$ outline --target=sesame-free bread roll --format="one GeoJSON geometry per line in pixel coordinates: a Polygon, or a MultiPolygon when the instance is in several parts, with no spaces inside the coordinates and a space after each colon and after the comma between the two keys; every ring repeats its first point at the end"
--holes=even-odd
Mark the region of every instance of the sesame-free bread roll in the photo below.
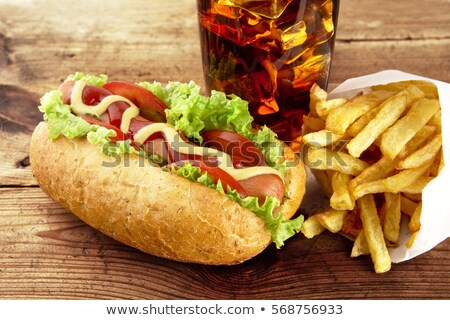
{"type": "MultiPolygon", "coordinates": [[[[41,122],[33,133],[30,148],[30,157],[33,174],[44,191],[83,221],[105,234],[119,241],[149,254],[178,261],[217,265],[230,265],[240,263],[257,255],[271,243],[271,234],[265,227],[263,221],[252,212],[214,190],[174,174],[162,170],[136,155],[127,154],[128,160],[114,166],[115,159],[104,155],[98,146],[92,145],[84,137],[71,140],[61,137],[51,141],[48,137],[48,130],[46,122],[41,122]]],[[[287,186],[287,195],[280,210],[286,219],[292,217],[299,206],[305,190],[305,173],[302,162],[285,173],[285,182],[287,186]]]]}

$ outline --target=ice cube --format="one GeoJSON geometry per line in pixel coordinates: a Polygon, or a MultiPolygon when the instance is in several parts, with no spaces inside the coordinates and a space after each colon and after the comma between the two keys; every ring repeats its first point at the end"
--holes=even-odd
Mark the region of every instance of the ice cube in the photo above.
{"type": "Polygon", "coordinates": [[[281,36],[281,42],[283,50],[287,50],[294,47],[301,45],[305,42],[307,38],[306,27],[304,21],[300,21],[282,31],[281,36]]]}
{"type": "Polygon", "coordinates": [[[216,3],[220,5],[235,7],[238,7],[257,15],[263,16],[270,19],[276,19],[283,13],[286,8],[293,0],[216,0],[216,3]]]}

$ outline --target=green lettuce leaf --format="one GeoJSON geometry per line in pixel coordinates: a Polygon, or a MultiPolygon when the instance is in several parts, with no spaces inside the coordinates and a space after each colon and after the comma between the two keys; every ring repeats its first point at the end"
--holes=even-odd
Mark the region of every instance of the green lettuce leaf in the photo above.
{"type": "Polygon", "coordinates": [[[287,163],[284,158],[283,154],[284,150],[284,147],[277,138],[276,134],[270,129],[266,126],[262,126],[261,129],[252,134],[251,139],[256,146],[260,149],[262,153],[265,158],[268,165],[282,171],[286,169],[287,163]]]}
{"type": "Polygon", "coordinates": [[[72,114],[69,106],[63,103],[61,91],[54,90],[45,94],[40,101],[41,105],[38,107],[40,111],[44,113],[44,120],[48,121],[49,133],[49,139],[55,139],[63,134],[66,138],[71,139],[84,136],[90,131],[90,124],[84,120],[72,114]]]}
{"type": "Polygon", "coordinates": [[[271,233],[272,240],[276,245],[277,249],[284,245],[284,241],[288,239],[300,231],[304,219],[303,215],[291,220],[284,220],[282,216],[275,213],[275,209],[281,205],[278,199],[274,197],[266,196],[265,202],[261,205],[260,205],[257,197],[249,196],[245,198],[241,198],[237,191],[229,188],[225,191],[220,180],[216,185],[206,172],[202,172],[200,168],[194,166],[190,163],[186,163],[185,165],[176,168],[172,168],[171,172],[188,179],[202,184],[217,191],[238,203],[243,207],[255,213],[258,217],[264,221],[266,227],[271,233]]]}
{"type": "Polygon", "coordinates": [[[98,145],[104,145],[110,142],[110,138],[116,136],[117,134],[114,130],[99,126],[95,125],[93,125],[92,124],[91,131],[87,133],[87,139],[91,144],[98,145]]]}
{"type": "Polygon", "coordinates": [[[205,130],[220,129],[237,132],[247,137],[251,132],[253,118],[248,111],[248,102],[234,95],[227,95],[221,92],[216,91],[212,91],[210,98],[200,94],[200,86],[192,81],[188,83],[170,82],[166,87],[162,87],[160,83],[155,82],[151,84],[147,82],[138,83],[152,92],[165,102],[171,108],[166,111],[169,124],[173,125],[177,130],[181,130],[189,138],[194,138],[201,142],[203,141],[199,131],[205,130]]]}
{"type": "Polygon", "coordinates": [[[98,76],[88,74],[80,72],[76,72],[75,74],[70,74],[66,79],[68,82],[69,80],[76,81],[80,80],[85,82],[89,85],[101,86],[105,84],[108,80],[108,78],[106,75],[102,74],[98,76]]]}

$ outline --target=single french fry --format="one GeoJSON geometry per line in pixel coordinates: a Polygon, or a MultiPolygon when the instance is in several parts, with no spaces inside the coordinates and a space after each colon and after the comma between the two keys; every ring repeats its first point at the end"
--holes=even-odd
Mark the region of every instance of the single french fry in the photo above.
{"type": "Polygon", "coordinates": [[[396,174],[387,178],[370,182],[360,184],[356,186],[352,191],[353,198],[356,200],[367,194],[390,192],[396,193],[405,191],[411,185],[429,169],[431,163],[428,163],[417,168],[403,170],[396,174]]]}
{"type": "Polygon", "coordinates": [[[416,168],[430,161],[437,155],[441,148],[442,144],[442,134],[437,134],[424,146],[418,150],[409,155],[406,159],[402,160],[396,168],[400,169],[416,168]]]}
{"type": "Polygon", "coordinates": [[[435,126],[426,125],[423,127],[415,134],[402,149],[394,160],[394,161],[404,159],[408,156],[414,152],[428,139],[435,133],[437,129],[435,126]]]}
{"type": "Polygon", "coordinates": [[[320,223],[315,214],[312,216],[308,217],[304,222],[301,229],[302,234],[307,238],[310,239],[319,234],[323,232],[325,229],[320,223]]]}
{"type": "Polygon", "coordinates": [[[418,204],[418,203],[415,202],[403,195],[402,195],[400,199],[401,205],[401,211],[407,215],[411,217],[414,213],[418,204]]]}
{"type": "Polygon", "coordinates": [[[419,231],[421,226],[421,222],[420,222],[422,210],[422,202],[420,202],[417,206],[412,216],[408,225],[408,227],[411,233],[413,233],[419,231]]]}
{"type": "Polygon", "coordinates": [[[320,87],[317,83],[314,83],[310,89],[310,102],[309,106],[310,110],[310,114],[314,116],[318,116],[318,114],[316,108],[316,104],[320,101],[327,100],[328,94],[325,90],[320,87]]]}
{"type": "Polygon", "coordinates": [[[333,110],[342,106],[349,101],[347,100],[349,99],[339,98],[335,98],[337,99],[323,100],[317,101],[316,105],[315,106],[316,112],[318,116],[324,119],[325,119],[328,114],[333,110]]]}
{"type": "Polygon", "coordinates": [[[325,148],[321,148],[317,149],[311,148],[306,152],[304,152],[305,156],[303,159],[305,164],[312,169],[321,170],[334,170],[351,175],[355,176],[360,174],[363,170],[369,166],[367,163],[359,159],[353,157],[343,152],[339,151],[335,151],[325,148]]]}
{"type": "Polygon", "coordinates": [[[382,230],[383,229],[386,213],[386,206],[385,202],[378,208],[377,209],[380,222],[380,225],[382,226],[382,230]]]}
{"type": "Polygon", "coordinates": [[[398,94],[390,98],[383,102],[380,109],[376,115],[359,134],[355,137],[346,145],[350,155],[358,158],[385,130],[395,123],[406,109],[407,105],[407,95],[403,91],[398,94]]]}
{"type": "Polygon", "coordinates": [[[323,129],[325,129],[325,122],[323,119],[315,117],[311,115],[304,115],[303,118],[303,123],[307,130],[307,132],[313,131],[319,131],[323,129]]]}
{"type": "Polygon", "coordinates": [[[385,201],[385,207],[386,213],[384,221],[383,230],[386,241],[390,244],[396,244],[398,241],[400,232],[401,212],[401,193],[384,193],[385,201]]]}
{"type": "Polygon", "coordinates": [[[356,120],[363,115],[379,105],[381,102],[379,98],[371,92],[364,95],[360,95],[350,100],[342,106],[331,111],[328,115],[326,119],[326,129],[331,131],[337,134],[344,135],[348,127],[356,120]]]}
{"type": "Polygon", "coordinates": [[[434,177],[430,176],[421,176],[415,181],[411,184],[401,189],[401,192],[405,193],[414,194],[420,195],[428,183],[434,179],[434,177]]]}
{"type": "Polygon", "coordinates": [[[372,195],[367,195],[356,201],[360,209],[360,214],[364,232],[376,273],[381,273],[389,271],[391,266],[391,260],[388,252],[378,214],[374,199],[372,195]]]}
{"type": "Polygon", "coordinates": [[[349,187],[352,191],[359,185],[365,183],[383,179],[389,176],[395,169],[395,165],[388,157],[383,157],[375,163],[363,170],[360,174],[350,181],[349,187]]]}
{"type": "Polygon", "coordinates": [[[309,144],[315,147],[320,148],[332,145],[341,140],[344,136],[336,134],[330,131],[324,129],[322,130],[313,132],[303,135],[302,140],[304,144],[309,144]]]}
{"type": "Polygon", "coordinates": [[[314,215],[322,226],[329,231],[333,233],[335,233],[339,232],[342,228],[344,224],[346,216],[348,212],[347,210],[338,210],[330,209],[328,210],[314,215]]]}
{"type": "Polygon", "coordinates": [[[380,110],[382,106],[377,106],[379,107],[374,108],[365,114],[363,115],[358,119],[347,129],[346,134],[351,137],[355,137],[360,131],[364,129],[371,120],[374,119],[377,114],[380,110]]]}
{"type": "Polygon", "coordinates": [[[412,233],[409,238],[406,244],[406,246],[409,250],[412,247],[415,240],[419,232],[420,231],[415,231],[417,232],[412,233]]]}
{"type": "Polygon", "coordinates": [[[422,193],[413,193],[403,192],[402,191],[401,196],[407,197],[406,198],[417,203],[421,201],[422,201],[422,193]]]}
{"type": "Polygon", "coordinates": [[[439,101],[435,100],[422,99],[416,102],[405,115],[383,133],[381,137],[381,143],[380,148],[383,154],[387,156],[391,159],[395,158],[406,144],[431,118],[440,108],[439,101]]]}
{"type": "Polygon", "coordinates": [[[366,255],[370,254],[369,249],[364,233],[364,231],[361,231],[356,238],[353,245],[351,253],[351,257],[357,257],[362,255],[366,255]]]}
{"type": "Polygon", "coordinates": [[[352,196],[349,188],[349,184],[352,176],[338,171],[331,171],[331,183],[333,192],[330,201],[330,205],[333,209],[338,210],[353,210],[355,206],[355,202],[352,196]]]}
{"type": "Polygon", "coordinates": [[[428,125],[434,126],[440,129],[438,130],[441,130],[442,126],[442,119],[441,110],[438,110],[432,117],[427,124],[428,125]]]}
{"type": "Polygon", "coordinates": [[[438,175],[444,166],[444,160],[442,147],[441,149],[436,156],[433,163],[430,168],[430,176],[434,177],[438,176],[438,175]]]}

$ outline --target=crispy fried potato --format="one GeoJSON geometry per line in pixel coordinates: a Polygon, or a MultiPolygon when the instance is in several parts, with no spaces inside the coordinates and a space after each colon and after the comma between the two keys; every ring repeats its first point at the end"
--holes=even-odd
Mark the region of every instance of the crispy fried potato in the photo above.
{"type": "Polygon", "coordinates": [[[361,231],[356,238],[353,245],[351,253],[351,257],[357,257],[362,255],[366,255],[370,254],[368,245],[365,236],[364,231],[361,231]]]}
{"type": "Polygon", "coordinates": [[[438,175],[444,166],[444,160],[443,151],[441,147],[441,150],[436,156],[433,163],[430,168],[430,176],[434,177],[438,176],[438,175]]]}
{"type": "Polygon", "coordinates": [[[310,239],[319,234],[323,232],[325,229],[321,224],[315,215],[312,216],[308,217],[304,222],[301,229],[302,234],[307,238],[310,239]]]}
{"type": "Polygon", "coordinates": [[[357,200],[358,205],[360,209],[360,214],[364,233],[373,262],[376,273],[381,273],[389,271],[391,267],[391,261],[384,238],[384,235],[381,226],[380,221],[374,199],[372,195],[367,195],[357,200]]]}
{"type": "Polygon", "coordinates": [[[309,106],[310,110],[310,115],[315,117],[319,115],[318,114],[316,108],[317,102],[322,101],[327,101],[328,93],[324,90],[318,85],[314,83],[310,90],[310,102],[309,106]]]}
{"type": "Polygon", "coordinates": [[[430,167],[430,163],[427,163],[419,167],[411,169],[403,170],[392,176],[383,179],[365,183],[358,185],[352,190],[352,194],[354,199],[358,199],[367,194],[380,193],[387,192],[391,192],[395,193],[402,192],[408,188],[412,184],[416,182],[430,167]]]}
{"type": "Polygon", "coordinates": [[[341,135],[336,134],[330,131],[324,129],[318,131],[312,132],[304,135],[302,138],[303,143],[306,144],[312,145],[316,147],[320,148],[332,145],[334,144],[343,138],[343,136],[341,135]]]}
{"type": "Polygon", "coordinates": [[[405,193],[421,195],[422,191],[430,181],[434,179],[434,177],[430,176],[422,176],[409,185],[401,189],[401,192],[405,193]]]}
{"type": "Polygon", "coordinates": [[[338,108],[342,106],[346,103],[348,102],[348,100],[343,98],[335,98],[337,99],[327,100],[322,100],[318,101],[315,108],[317,113],[319,117],[324,118],[333,110],[338,108]]]}
{"type": "Polygon", "coordinates": [[[359,212],[359,208],[355,205],[355,209],[347,212],[344,223],[342,227],[341,233],[345,235],[347,237],[354,240],[358,235],[362,229],[362,226],[359,212]]]}
{"type": "Polygon", "coordinates": [[[403,169],[416,168],[420,166],[425,164],[433,159],[437,155],[441,148],[442,144],[442,134],[437,134],[424,146],[418,150],[409,155],[406,159],[402,160],[397,167],[399,169],[403,169]]]}
{"type": "Polygon", "coordinates": [[[370,92],[361,92],[351,99],[337,99],[327,100],[327,94],[317,88],[314,89],[314,110],[305,119],[305,128],[308,133],[304,137],[305,148],[304,163],[311,168],[330,199],[330,209],[313,216],[310,224],[316,227],[314,234],[327,229],[333,232],[339,232],[354,241],[351,256],[354,257],[370,253],[377,273],[385,272],[390,269],[391,263],[387,247],[400,246],[401,221],[407,218],[410,236],[406,244],[408,248],[412,246],[421,227],[422,191],[439,173],[444,166],[442,146],[442,119],[437,89],[434,84],[424,81],[403,81],[372,87],[370,92]]]}
{"type": "Polygon", "coordinates": [[[401,193],[384,193],[385,201],[385,217],[383,226],[383,230],[385,239],[390,245],[395,244],[398,242],[400,232],[401,210],[401,193]]]}
{"type": "Polygon", "coordinates": [[[355,202],[352,196],[349,188],[349,184],[352,177],[348,174],[337,171],[331,171],[331,184],[333,192],[330,199],[330,203],[331,207],[337,210],[352,210],[355,206],[355,202]]]}
{"type": "Polygon", "coordinates": [[[320,170],[334,170],[351,175],[358,175],[365,169],[370,165],[359,159],[353,157],[343,152],[339,151],[335,151],[325,148],[309,148],[308,152],[306,152],[306,156],[303,160],[306,165],[313,169],[320,170]]]}
{"type": "Polygon", "coordinates": [[[329,231],[333,233],[335,233],[339,232],[342,228],[344,223],[345,223],[345,219],[348,212],[347,210],[338,210],[330,209],[326,211],[315,215],[314,215],[322,226],[329,231]]]}
{"type": "Polygon", "coordinates": [[[420,230],[421,225],[420,218],[421,220],[422,206],[422,202],[420,202],[417,206],[412,216],[411,217],[408,227],[411,233],[414,233],[420,230]]]}
{"type": "Polygon", "coordinates": [[[442,124],[442,119],[441,110],[438,110],[432,117],[428,123],[428,125],[435,126],[439,128],[439,130],[441,130],[442,124]]]}
{"type": "Polygon", "coordinates": [[[347,144],[347,147],[349,154],[357,158],[388,128],[395,123],[406,109],[407,105],[407,97],[405,93],[402,92],[384,101],[375,117],[347,144]]]}
{"type": "Polygon", "coordinates": [[[310,239],[326,230],[335,233],[339,232],[342,228],[345,222],[346,216],[348,211],[344,210],[340,210],[328,209],[328,210],[321,212],[311,216],[306,219],[302,226],[301,231],[305,237],[310,239]]]}
{"type": "Polygon", "coordinates": [[[354,190],[357,186],[361,184],[378,180],[388,177],[391,173],[395,171],[395,164],[391,160],[386,157],[383,157],[377,161],[377,162],[363,170],[361,173],[351,180],[349,186],[351,190],[354,190]]]}
{"type": "Polygon", "coordinates": [[[363,115],[357,120],[347,129],[346,133],[351,137],[356,137],[367,125],[372,119],[374,119],[377,114],[380,110],[382,106],[377,106],[379,107],[374,108],[365,114],[363,115]]]}
{"type": "Polygon", "coordinates": [[[422,127],[414,136],[402,149],[398,155],[394,160],[394,161],[398,160],[400,161],[408,156],[415,151],[436,132],[437,128],[434,126],[425,125],[427,126],[422,127]]]}
{"type": "Polygon", "coordinates": [[[303,116],[303,123],[307,130],[307,132],[315,131],[319,131],[325,129],[325,122],[323,119],[315,117],[311,115],[303,116]]]}
{"type": "Polygon", "coordinates": [[[326,129],[335,133],[343,135],[348,127],[356,120],[363,115],[372,109],[378,106],[380,100],[376,97],[368,97],[360,95],[356,97],[342,106],[331,111],[328,115],[326,119],[326,129]]]}
{"type": "Polygon", "coordinates": [[[423,127],[440,108],[438,100],[433,100],[423,99],[414,104],[405,116],[403,117],[381,135],[381,143],[380,148],[383,154],[387,156],[391,159],[395,158],[410,139],[423,127]]]}
{"type": "Polygon", "coordinates": [[[412,233],[407,242],[406,245],[407,248],[411,248],[419,232],[420,231],[415,231],[417,232],[412,233]]]}
{"type": "Polygon", "coordinates": [[[407,215],[411,217],[414,213],[418,204],[410,199],[403,195],[402,194],[400,199],[401,203],[401,211],[407,215]]]}

